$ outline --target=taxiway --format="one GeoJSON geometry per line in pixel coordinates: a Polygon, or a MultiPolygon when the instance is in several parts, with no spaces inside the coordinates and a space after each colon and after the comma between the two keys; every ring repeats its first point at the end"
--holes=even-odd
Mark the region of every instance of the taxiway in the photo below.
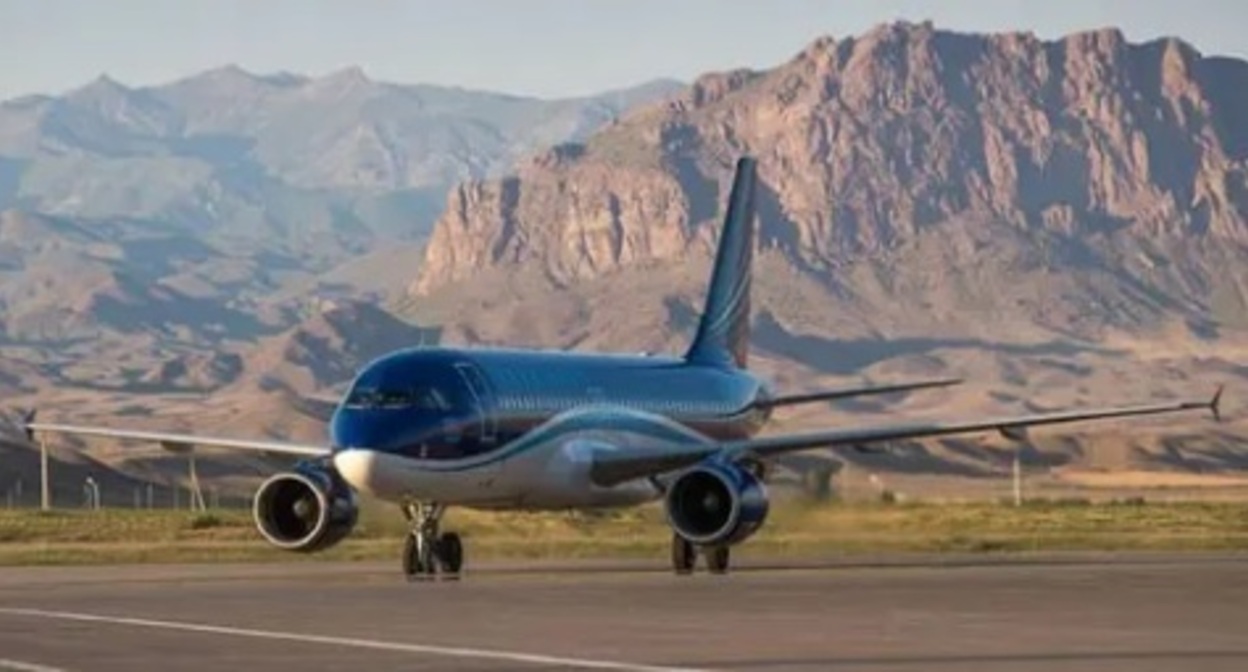
{"type": "Polygon", "coordinates": [[[390,565],[309,563],[270,565],[0,569],[0,668],[36,672],[165,669],[184,671],[228,669],[298,670],[385,669],[460,671],[590,669],[642,672],[703,670],[992,671],[1057,670],[1248,670],[1248,558],[1242,555],[1124,556],[1096,555],[1001,562],[974,558],[929,564],[914,559],[812,563],[783,569],[754,563],[726,576],[674,577],[654,563],[545,565],[525,570],[509,565],[482,566],[457,582],[405,584],[390,565]]]}

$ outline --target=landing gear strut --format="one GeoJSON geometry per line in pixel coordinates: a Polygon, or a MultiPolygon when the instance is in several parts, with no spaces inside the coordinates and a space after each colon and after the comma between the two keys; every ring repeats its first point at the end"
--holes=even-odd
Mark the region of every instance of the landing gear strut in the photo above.
{"type": "Polygon", "coordinates": [[[411,528],[406,538],[403,556],[403,571],[408,580],[433,579],[439,572],[450,578],[458,578],[463,563],[463,548],[459,535],[452,532],[440,533],[440,521],[446,507],[440,504],[409,504],[402,507],[411,528]]]}
{"type": "Polygon", "coordinates": [[[700,548],[674,532],[672,539],[671,559],[674,571],[679,575],[687,575],[693,573],[700,550],[705,557],[708,571],[713,574],[723,574],[727,572],[730,564],[730,548],[726,546],[717,546],[700,548]]]}
{"type": "Polygon", "coordinates": [[[697,549],[693,544],[677,534],[673,534],[672,541],[672,560],[673,568],[678,575],[686,575],[692,573],[696,564],[697,556],[697,549]]]}

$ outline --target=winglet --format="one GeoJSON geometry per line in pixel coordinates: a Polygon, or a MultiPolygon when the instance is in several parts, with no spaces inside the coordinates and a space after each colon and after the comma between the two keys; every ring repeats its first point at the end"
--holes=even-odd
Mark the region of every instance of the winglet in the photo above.
{"type": "Polygon", "coordinates": [[[1221,418],[1220,405],[1224,389],[1224,385],[1220,385],[1216,388],[1215,393],[1210,401],[1206,402],[1186,402],[1180,405],[1180,408],[1187,409],[1208,409],[1212,414],[1216,422],[1221,422],[1221,418]]]}

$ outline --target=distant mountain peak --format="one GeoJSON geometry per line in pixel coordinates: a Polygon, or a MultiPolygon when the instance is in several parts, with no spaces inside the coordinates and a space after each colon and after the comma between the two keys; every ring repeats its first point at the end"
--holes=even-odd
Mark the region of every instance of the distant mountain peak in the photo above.
{"type": "Polygon", "coordinates": [[[353,65],[333,71],[313,81],[317,86],[325,88],[345,88],[369,86],[375,83],[368,77],[363,68],[357,65],[353,65]]]}
{"type": "Polygon", "coordinates": [[[90,82],[70,92],[68,97],[81,99],[88,98],[100,98],[123,97],[128,95],[132,92],[130,88],[106,73],[102,73],[90,82]]]}
{"type": "Polygon", "coordinates": [[[208,79],[229,80],[237,80],[254,81],[260,78],[246,70],[237,64],[231,63],[205,71],[197,76],[208,79]]]}
{"type": "Polygon", "coordinates": [[[1124,46],[1129,43],[1121,28],[1113,26],[1103,26],[1101,27],[1088,29],[1071,33],[1066,39],[1071,41],[1111,47],[1124,46]]]}
{"type": "Polygon", "coordinates": [[[259,74],[246,69],[235,63],[229,63],[188,76],[156,89],[181,88],[205,86],[212,89],[223,90],[243,90],[260,88],[296,86],[308,82],[307,77],[286,72],[279,72],[268,74],[259,74]]]}
{"type": "Polygon", "coordinates": [[[863,36],[867,38],[874,36],[897,36],[920,35],[930,35],[940,31],[931,20],[915,21],[902,19],[893,21],[878,23],[863,36]]]}

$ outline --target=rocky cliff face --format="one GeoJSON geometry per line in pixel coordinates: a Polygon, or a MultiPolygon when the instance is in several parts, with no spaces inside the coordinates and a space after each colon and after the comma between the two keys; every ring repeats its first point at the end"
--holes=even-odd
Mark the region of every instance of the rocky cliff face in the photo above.
{"type": "Polygon", "coordinates": [[[567,287],[639,264],[709,254],[734,159],[744,152],[759,156],[761,247],[826,284],[837,301],[895,304],[924,317],[1009,314],[1058,331],[1090,333],[1106,325],[1135,327],[1173,316],[1199,331],[1248,322],[1248,72],[1248,62],[1203,56],[1178,39],[1131,45],[1115,30],[1082,33],[1047,42],[1026,34],[966,35],[900,22],[857,37],[817,40],[787,62],[767,71],[732,71],[705,75],[675,100],[642,108],[582,143],[558,146],[504,180],[467,182],[451,193],[411,292],[421,297],[490,273],[537,268],[553,286],[567,287]]]}

